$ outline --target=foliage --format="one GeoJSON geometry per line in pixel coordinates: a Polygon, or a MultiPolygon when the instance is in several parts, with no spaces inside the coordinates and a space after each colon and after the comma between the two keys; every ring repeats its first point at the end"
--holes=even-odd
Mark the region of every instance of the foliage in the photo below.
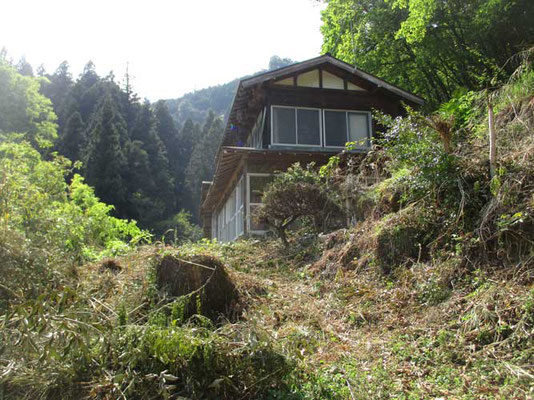
{"type": "Polygon", "coordinates": [[[30,76],[25,76],[17,72],[14,67],[8,64],[4,59],[0,57],[0,135],[5,139],[6,134],[17,134],[18,139],[28,141],[38,148],[50,148],[57,136],[56,129],[56,116],[53,110],[51,101],[39,92],[43,79],[34,78],[30,76]]]}
{"type": "MultiPolygon", "coordinates": [[[[404,118],[393,118],[384,114],[376,114],[379,123],[386,127],[387,131],[380,143],[385,149],[389,162],[388,168],[392,171],[410,170],[410,174],[403,174],[403,179],[407,181],[404,186],[409,189],[403,194],[406,200],[415,201],[427,196],[431,196],[439,201],[453,201],[458,197],[459,163],[457,156],[447,150],[438,131],[433,126],[429,126],[428,119],[420,113],[409,110],[408,116],[404,118]]],[[[454,137],[449,145],[454,146],[454,137]]]]}
{"type": "Polygon", "coordinates": [[[290,167],[286,172],[276,175],[272,183],[265,190],[262,200],[262,204],[258,210],[256,218],[266,221],[275,231],[285,245],[288,246],[286,231],[289,226],[300,219],[308,220],[316,230],[324,229],[328,223],[338,216],[339,209],[329,192],[325,183],[321,178],[313,163],[304,168],[297,163],[290,167]]]}
{"type": "Polygon", "coordinates": [[[175,244],[181,244],[185,242],[197,242],[202,238],[203,234],[202,230],[199,226],[192,223],[191,220],[191,215],[187,210],[182,210],[176,214],[169,220],[163,222],[162,225],[170,228],[164,235],[168,242],[175,244]]]}
{"type": "Polygon", "coordinates": [[[422,95],[427,101],[427,109],[434,109],[441,103],[447,101],[458,89],[478,90],[495,85],[491,81],[496,77],[502,81],[512,74],[519,63],[509,59],[516,53],[534,42],[534,31],[528,19],[534,12],[533,3],[528,0],[479,0],[466,2],[447,0],[326,0],[327,6],[322,15],[323,50],[403,88],[422,95]]]}
{"type": "Polygon", "coordinates": [[[72,171],[70,162],[62,157],[56,157],[50,161],[43,161],[38,151],[26,142],[18,143],[5,142],[0,145],[0,226],[1,234],[0,245],[3,256],[2,285],[16,291],[26,287],[28,298],[39,287],[46,286],[48,280],[55,281],[68,271],[68,266],[84,261],[97,259],[105,255],[121,254],[130,249],[138,243],[148,241],[150,237],[148,232],[140,230],[135,223],[115,218],[109,215],[113,207],[99,201],[92,188],[85,184],[81,176],[75,174],[70,184],[64,180],[72,171]],[[28,279],[29,273],[33,280],[28,279]]]}

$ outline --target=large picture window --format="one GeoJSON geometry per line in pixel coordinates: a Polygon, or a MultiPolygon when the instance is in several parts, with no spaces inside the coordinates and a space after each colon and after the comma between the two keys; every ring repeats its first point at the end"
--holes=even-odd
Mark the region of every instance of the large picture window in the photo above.
{"type": "Polygon", "coordinates": [[[276,144],[300,145],[315,146],[321,146],[321,114],[319,109],[300,108],[273,106],[272,111],[272,121],[273,143],[276,144]]]}
{"type": "Polygon", "coordinates": [[[355,148],[364,149],[370,147],[371,133],[371,113],[367,111],[324,110],[309,108],[278,106],[272,106],[272,145],[304,146],[342,148],[349,142],[355,142],[355,148]]]}

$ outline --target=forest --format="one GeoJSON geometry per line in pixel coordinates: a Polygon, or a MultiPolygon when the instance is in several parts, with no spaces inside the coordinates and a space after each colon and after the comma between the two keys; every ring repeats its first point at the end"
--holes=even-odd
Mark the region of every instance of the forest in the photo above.
{"type": "MultiPolygon", "coordinates": [[[[534,394],[534,29],[534,2],[525,0],[322,0],[322,50],[426,99],[422,110],[406,109],[403,118],[376,112],[372,115],[384,129],[365,156],[351,153],[351,143],[325,165],[295,165],[277,175],[265,190],[258,218],[270,225],[272,234],[225,243],[201,238],[198,211],[201,181],[212,178],[216,152],[237,80],[153,104],[138,97],[129,77],[99,76],[92,61],[74,78],[66,61],[51,73],[0,51],[0,399],[344,399],[530,399],[534,394]]],[[[293,63],[291,59],[272,56],[269,70],[293,63]]]]}
{"type": "MultiPolygon", "coordinates": [[[[60,154],[75,163],[75,170],[83,175],[87,183],[93,187],[98,197],[106,203],[114,206],[113,214],[118,217],[137,221],[139,226],[161,236],[171,228],[178,239],[199,239],[198,216],[200,197],[200,185],[203,180],[210,180],[213,173],[216,153],[223,130],[223,121],[229,108],[238,80],[215,87],[204,89],[174,100],[160,100],[153,104],[138,97],[131,86],[129,74],[118,81],[111,72],[107,77],[99,77],[92,62],[88,62],[80,76],[74,80],[66,60],[52,74],[48,74],[41,68],[34,74],[32,66],[22,59],[14,63],[5,52],[0,56],[4,75],[4,124],[0,129],[4,132],[23,132],[25,127],[19,116],[9,117],[9,100],[12,92],[20,96],[20,102],[33,102],[18,84],[16,74],[31,78],[25,81],[39,85],[38,93],[51,101],[51,106],[43,110],[42,121],[50,126],[45,142],[38,142],[36,138],[26,137],[43,155],[60,154]],[[58,125],[54,134],[52,124],[58,125]]],[[[273,55],[268,63],[271,70],[293,62],[273,55]]],[[[18,108],[17,113],[26,111],[18,108]]]]}

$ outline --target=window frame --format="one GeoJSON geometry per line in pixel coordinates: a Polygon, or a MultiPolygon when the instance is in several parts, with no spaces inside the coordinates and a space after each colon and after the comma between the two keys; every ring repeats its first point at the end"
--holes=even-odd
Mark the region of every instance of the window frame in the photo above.
{"type": "Polygon", "coordinates": [[[323,140],[325,149],[326,148],[344,149],[347,146],[334,146],[326,145],[326,126],[324,113],[328,111],[339,112],[345,112],[346,132],[347,135],[345,144],[346,143],[350,142],[349,137],[350,137],[349,122],[348,114],[363,114],[367,115],[368,132],[367,139],[369,142],[369,146],[356,146],[357,149],[370,149],[370,142],[372,138],[372,112],[363,110],[354,110],[332,109],[322,109],[322,122],[323,120],[322,131],[323,140]]]}
{"type": "Polygon", "coordinates": [[[280,105],[271,105],[271,113],[270,117],[271,127],[271,144],[274,145],[284,146],[305,147],[313,147],[320,148],[324,147],[323,138],[323,120],[322,122],[323,117],[322,108],[306,107],[300,107],[280,105]],[[295,118],[295,143],[283,143],[274,141],[274,108],[280,108],[293,109],[295,118]],[[318,111],[319,131],[319,138],[320,144],[298,144],[298,116],[297,114],[299,109],[305,110],[309,110],[318,111]]]}
{"type": "Polygon", "coordinates": [[[276,174],[264,173],[246,173],[246,195],[247,199],[246,206],[246,224],[247,232],[251,234],[261,235],[270,231],[268,230],[251,230],[251,219],[252,218],[251,211],[251,206],[260,206],[264,203],[251,203],[251,194],[250,177],[268,177],[273,176],[276,174]]]}
{"type": "Polygon", "coordinates": [[[344,149],[346,146],[335,146],[327,145],[326,134],[325,112],[329,111],[345,113],[346,133],[347,134],[345,143],[350,142],[349,114],[362,114],[367,116],[368,130],[367,138],[369,146],[359,145],[354,148],[362,150],[370,149],[370,146],[373,135],[372,126],[372,112],[364,110],[357,110],[337,109],[293,106],[279,105],[274,104],[270,106],[270,123],[271,146],[306,147],[333,149],[344,149]],[[275,142],[274,137],[274,108],[280,108],[293,109],[295,113],[295,138],[298,143],[298,122],[297,111],[298,109],[319,111],[319,119],[320,141],[320,145],[311,144],[285,143],[275,142]]]}

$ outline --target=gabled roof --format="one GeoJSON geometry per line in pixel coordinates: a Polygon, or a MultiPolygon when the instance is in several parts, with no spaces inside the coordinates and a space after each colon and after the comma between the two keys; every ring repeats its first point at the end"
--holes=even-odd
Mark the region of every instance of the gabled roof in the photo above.
{"type": "Polygon", "coordinates": [[[320,56],[301,62],[290,65],[274,70],[258,74],[241,80],[241,85],[245,88],[272,80],[276,80],[288,75],[328,63],[346,71],[374,84],[379,87],[391,92],[409,101],[420,105],[424,105],[424,99],[385,81],[369,73],[363,71],[354,66],[336,58],[327,53],[327,54],[320,56]]]}
{"type": "Polygon", "coordinates": [[[270,82],[278,81],[294,74],[311,70],[315,68],[328,66],[342,71],[349,76],[353,76],[356,79],[365,81],[374,89],[380,89],[391,95],[414,105],[424,105],[424,99],[359,69],[328,54],[327,54],[274,70],[261,73],[252,76],[241,80],[235,93],[225,130],[221,146],[234,146],[238,144],[237,142],[246,132],[235,132],[236,129],[243,128],[247,131],[247,125],[252,124],[255,115],[250,115],[250,110],[258,106],[258,112],[262,101],[260,90],[264,85],[270,82]],[[250,121],[243,121],[248,118],[252,118],[250,121]]]}

